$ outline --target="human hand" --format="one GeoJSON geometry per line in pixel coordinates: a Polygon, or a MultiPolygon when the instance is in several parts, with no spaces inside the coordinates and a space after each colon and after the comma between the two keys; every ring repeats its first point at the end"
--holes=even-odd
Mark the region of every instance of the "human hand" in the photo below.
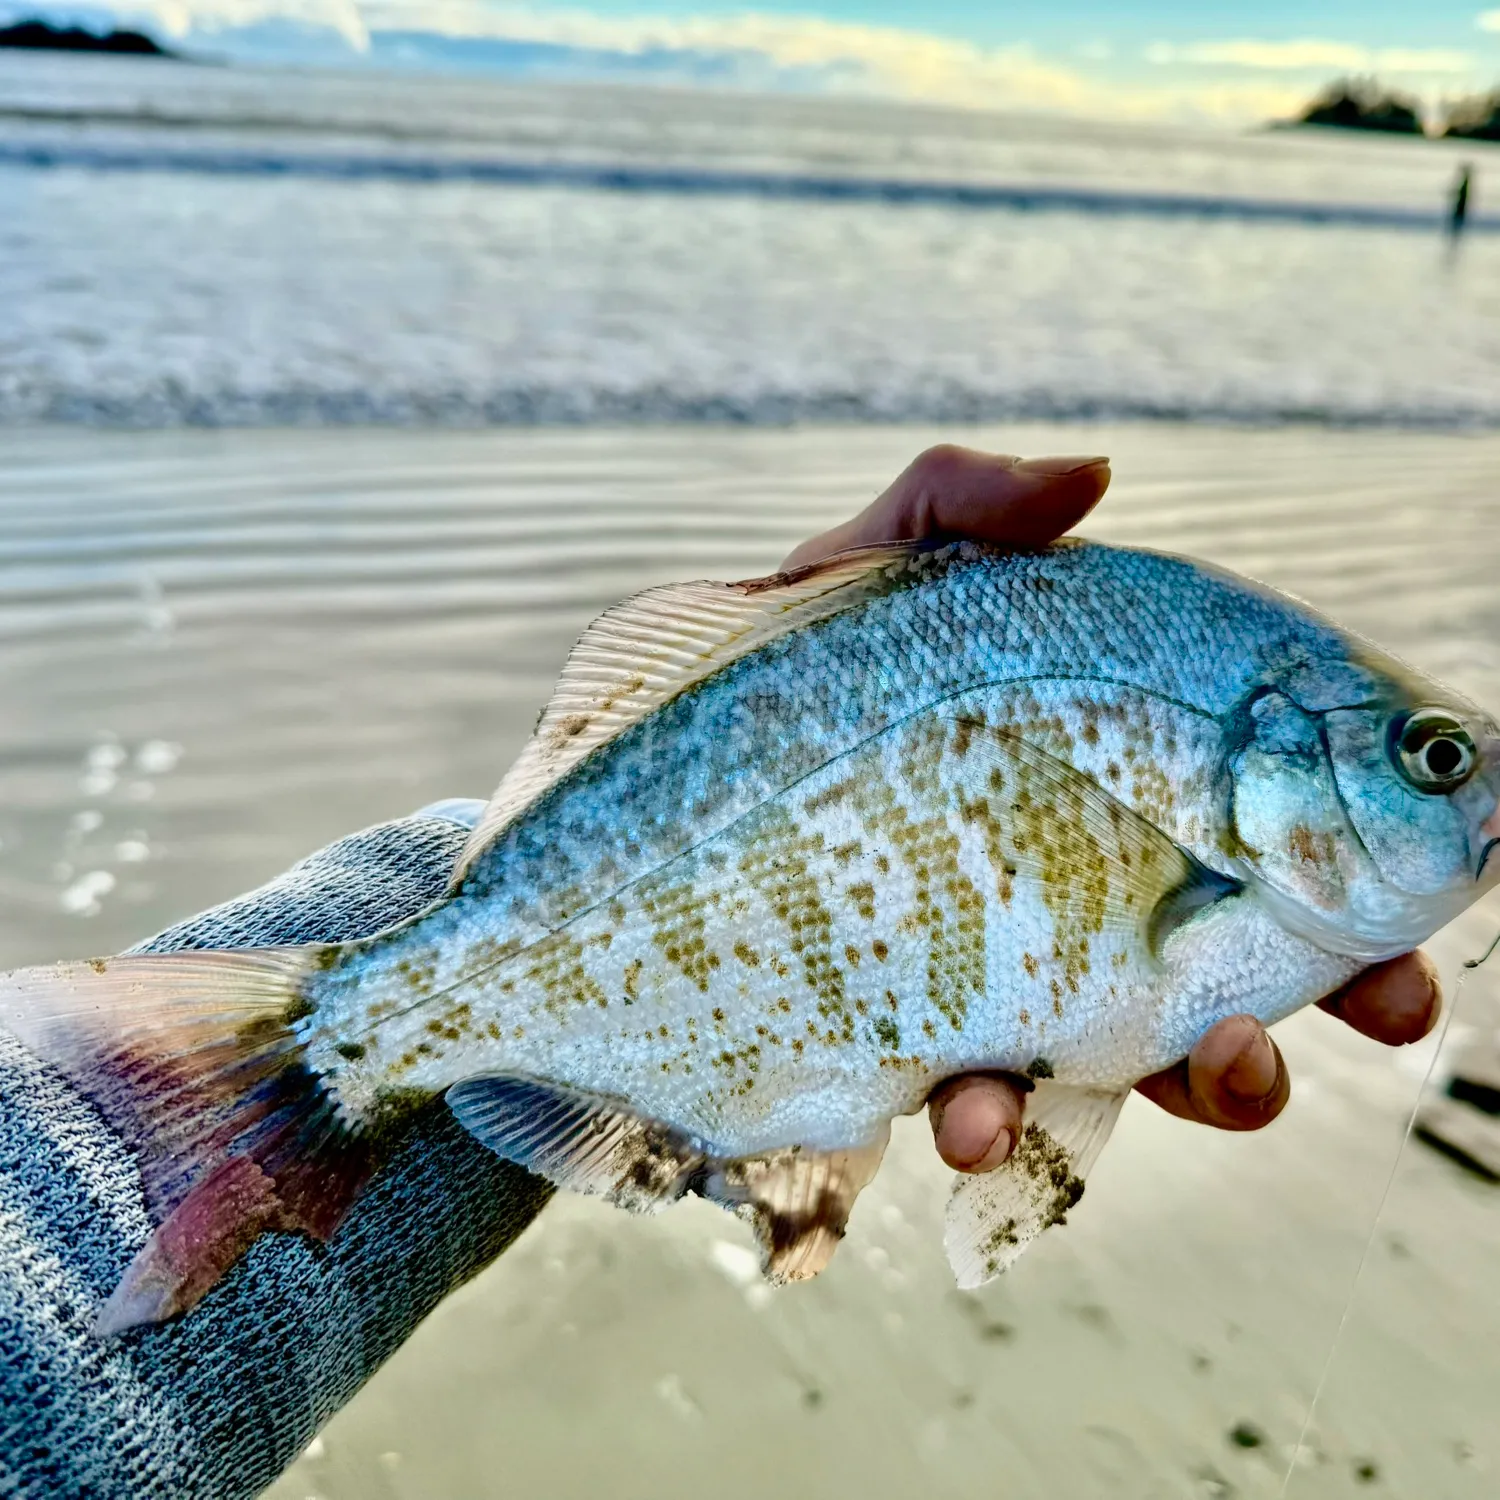
{"type": "MultiPolygon", "coordinates": [[[[1023,461],[942,444],[921,454],[882,495],[855,518],[797,547],[784,566],[805,566],[847,548],[899,540],[966,537],[1009,546],[1047,544],[1079,523],[1104,494],[1112,475],[1103,458],[1051,458],[1023,461]]],[[[1137,1084],[1138,1091],[1175,1116],[1227,1130],[1258,1130],[1276,1117],[1287,1102],[1291,1084],[1279,1050],[1255,1017],[1240,1015],[1222,1021],[1205,1035],[1184,1061],[1137,1084]]],[[[964,1172],[988,1171],[1004,1163],[1019,1138],[1029,1082],[1002,1074],[970,1074],[946,1081],[930,1096],[929,1113],[938,1152],[949,1165],[964,1172]]],[[[1441,994],[1433,965],[1419,952],[1371,967],[1319,1006],[1363,1034],[1393,1047],[1413,1043],[1429,1033],[1440,1012],[1441,994]]]]}

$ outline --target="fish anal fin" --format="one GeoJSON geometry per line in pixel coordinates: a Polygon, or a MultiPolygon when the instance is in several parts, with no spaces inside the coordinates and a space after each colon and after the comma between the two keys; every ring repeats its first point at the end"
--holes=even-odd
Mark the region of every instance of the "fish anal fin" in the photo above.
{"type": "Polygon", "coordinates": [[[1041,1082],[1027,1104],[1027,1120],[1014,1153],[1004,1165],[988,1173],[960,1175],[955,1182],[946,1215],[945,1248],[959,1288],[976,1289],[1006,1270],[1044,1230],[1064,1222],[1083,1195],[1085,1180],[1113,1128],[1128,1091],[1110,1091],[1041,1082]]]}
{"type": "Polygon", "coordinates": [[[620,1100],[518,1075],[491,1075],[466,1080],[450,1088],[445,1098],[459,1123],[487,1148],[564,1188],[604,1198],[635,1212],[652,1212],[693,1191],[750,1222],[761,1245],[763,1274],[775,1284],[808,1279],[824,1268],[840,1241],[854,1200],[875,1174],[887,1143],[888,1127],[870,1145],[826,1152],[796,1145],[738,1159],[715,1156],[702,1142],[672,1126],[636,1115],[620,1100]]]}
{"type": "Polygon", "coordinates": [[[868,599],[907,585],[939,566],[958,544],[936,551],[931,545],[907,542],[849,550],[814,566],[740,583],[696,582],[651,588],[613,607],[591,624],[576,644],[534,734],[501,783],[458,860],[451,889],[462,888],[476,860],[525,808],[598,748],[672,698],[732,662],[783,635],[829,617],[868,599]]]}
{"type": "Polygon", "coordinates": [[[856,1148],[824,1152],[797,1146],[721,1163],[708,1177],[702,1192],[752,1223],[761,1247],[763,1275],[775,1285],[811,1279],[825,1268],[844,1235],[848,1217],[859,1194],[876,1174],[889,1138],[888,1124],[873,1142],[856,1148]]]}
{"type": "Polygon", "coordinates": [[[460,1124],[489,1149],[564,1188],[604,1198],[635,1212],[651,1212],[677,1199],[689,1189],[707,1161],[702,1147],[688,1135],[669,1126],[636,1115],[618,1100],[519,1075],[489,1075],[466,1080],[450,1088],[445,1098],[460,1124]]]}

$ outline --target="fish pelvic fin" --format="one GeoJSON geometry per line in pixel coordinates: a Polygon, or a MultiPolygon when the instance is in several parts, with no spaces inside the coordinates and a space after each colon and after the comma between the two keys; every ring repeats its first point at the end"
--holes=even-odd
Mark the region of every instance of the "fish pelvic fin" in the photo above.
{"type": "Polygon", "coordinates": [[[293,1230],[328,1239],[376,1165],[372,1141],[342,1119],[336,1099],[306,1061],[295,1023],[310,1010],[303,991],[326,950],[315,947],[181,953],[107,958],[23,970],[0,976],[0,1024],[70,1080],[135,1153],[154,1229],[100,1313],[94,1331],[101,1337],[165,1320],[190,1309],[231,1269],[259,1235],[270,1230],[293,1230]]]}
{"type": "Polygon", "coordinates": [[[976,1289],[1008,1269],[1046,1229],[1066,1222],[1066,1216],[1083,1196],[1086,1178],[1112,1131],[1129,1090],[1111,1091],[1040,1081],[1027,1103],[1027,1120],[1014,1153],[1001,1167],[983,1174],[961,1174],[956,1178],[946,1213],[945,1249],[959,1288],[976,1289]]]}
{"type": "Polygon", "coordinates": [[[841,1241],[856,1198],[877,1172],[889,1139],[888,1121],[873,1141],[851,1149],[824,1151],[794,1146],[756,1156],[723,1162],[705,1183],[704,1195],[727,1207],[752,1224],[762,1251],[762,1273],[774,1286],[811,1279],[824,1269],[841,1241]]]}
{"type": "Polygon", "coordinates": [[[855,1199],[876,1173],[889,1136],[888,1124],[871,1143],[846,1150],[822,1151],[796,1145],[745,1158],[725,1158],[683,1130],[635,1115],[623,1101],[517,1075],[494,1075],[467,1080],[451,1087],[445,1098],[460,1124],[491,1150],[566,1189],[598,1196],[635,1212],[654,1212],[690,1192],[717,1203],[751,1223],[761,1247],[763,1275],[774,1284],[810,1279],[825,1267],[841,1239],[855,1199]]]}

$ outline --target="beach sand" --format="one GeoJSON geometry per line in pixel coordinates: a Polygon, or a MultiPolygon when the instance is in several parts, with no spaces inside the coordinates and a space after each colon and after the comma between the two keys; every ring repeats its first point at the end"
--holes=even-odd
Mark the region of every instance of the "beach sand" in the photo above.
{"type": "MultiPolygon", "coordinates": [[[[448,795],[485,795],[521,744],[572,639],[595,612],[630,590],[670,578],[763,574],[799,539],[867,501],[923,445],[940,437],[1023,452],[1110,453],[1118,479],[1090,535],[1200,554],[1290,589],[1491,704],[1500,706],[1500,437],[1352,432],[1026,426],[992,429],[101,432],[7,431],[0,453],[0,966],[112,950],[198,907],[255,884],[330,837],[448,795]]],[[[1500,1484],[1499,1193],[1402,1135],[1436,1042],[1390,1054],[1314,1012],[1279,1029],[1296,1083],[1287,1115],[1261,1137],[1233,1137],[1187,1126],[1133,1100],[1071,1223],[978,1296],[953,1291],[939,1243],[947,1179],[918,1120],[905,1123],[830,1272],[812,1285],[773,1294],[759,1285],[745,1228],[699,1202],[644,1221],[565,1194],[500,1264],[447,1302],[271,1493],[278,1500],[526,1495],[640,1497],[930,1494],[1147,1497],[1276,1496],[1349,1303],[1292,1495],[1492,1496],[1500,1484]]],[[[1463,985],[1447,1048],[1500,1023],[1497,979],[1480,969],[1463,985]]],[[[1494,934],[1500,908],[1487,902],[1431,945],[1447,979],[1494,934]]]]}

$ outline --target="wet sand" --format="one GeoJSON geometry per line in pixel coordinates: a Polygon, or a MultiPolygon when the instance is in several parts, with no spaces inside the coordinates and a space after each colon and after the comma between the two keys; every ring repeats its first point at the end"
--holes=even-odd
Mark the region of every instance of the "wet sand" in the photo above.
{"type": "MultiPolygon", "coordinates": [[[[1119,477],[1091,535],[1197,553],[1289,588],[1493,705],[1500,704],[1500,438],[1156,427],[1096,428],[423,432],[6,432],[0,453],[0,965],[108,950],[264,878],[323,841],[445,795],[485,795],[523,740],[570,641],[590,616],[629,590],[670,578],[762,574],[800,538],[863,503],[923,444],[940,436],[1021,451],[1110,452],[1119,477]]],[[[1280,1028],[1296,1082],[1288,1114],[1263,1137],[1229,1137],[1182,1125],[1133,1100],[1072,1222],[982,1295],[954,1292],[939,1246],[945,1176],[916,1121],[902,1130],[829,1275],[779,1295],[760,1288],[743,1226],[698,1203],[645,1222],[575,1198],[559,1199],[501,1264],[447,1302],[275,1489],[277,1500],[516,1495],[643,1497],[856,1494],[876,1500],[938,1491],[1025,1496],[1276,1496],[1435,1043],[1390,1055],[1315,1013],[1280,1028]]],[[[1491,1496],[1500,1482],[1499,1192],[1416,1144],[1406,1147],[1353,1299],[1291,1495],[1491,1496]]],[[[1500,1023],[1500,981],[1483,969],[1465,984],[1446,1046],[1500,1023]]],[[[1446,976],[1489,941],[1500,918],[1492,902],[1433,943],[1446,976]]]]}

